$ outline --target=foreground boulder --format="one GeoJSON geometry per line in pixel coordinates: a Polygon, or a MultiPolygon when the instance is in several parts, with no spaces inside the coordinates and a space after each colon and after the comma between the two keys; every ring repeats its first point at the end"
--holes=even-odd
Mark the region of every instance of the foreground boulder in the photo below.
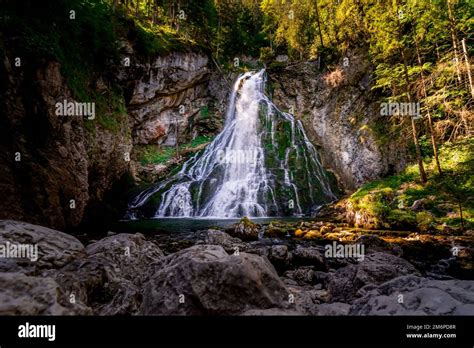
{"type": "Polygon", "coordinates": [[[20,273],[0,273],[0,315],[82,315],[91,313],[90,309],[84,306],[78,306],[71,304],[68,298],[52,278],[33,277],[20,273]]]}
{"type": "Polygon", "coordinates": [[[362,262],[344,267],[337,270],[331,277],[328,286],[332,301],[350,302],[357,297],[357,291],[361,288],[369,284],[377,285],[399,276],[413,274],[419,274],[415,267],[405,260],[391,254],[382,253],[378,252],[374,252],[364,258],[362,262]]]}
{"type": "Polygon", "coordinates": [[[470,315],[474,315],[474,281],[458,280],[437,280],[412,276],[402,276],[366,291],[364,296],[353,303],[350,312],[351,315],[470,315]]]}
{"type": "Polygon", "coordinates": [[[254,309],[286,308],[288,300],[288,292],[285,286],[278,277],[275,270],[268,260],[259,256],[245,253],[228,255],[221,246],[209,245],[197,245],[168,256],[151,267],[152,276],[150,281],[145,286],[140,314],[149,315],[222,315],[239,314],[254,309]]]}
{"type": "Polygon", "coordinates": [[[24,245],[32,248],[33,254],[35,258],[31,259],[10,257],[11,258],[4,257],[0,258],[0,272],[20,272],[29,275],[35,275],[45,269],[58,269],[78,258],[86,256],[84,245],[77,239],[71,235],[44,227],[23,222],[10,220],[0,220],[0,245],[5,247],[13,245],[24,245]],[[34,254],[37,250],[37,255],[34,254]]]}
{"type": "Polygon", "coordinates": [[[104,315],[131,314],[137,313],[141,300],[141,287],[147,278],[147,271],[150,264],[162,258],[163,254],[157,245],[145,239],[142,234],[120,234],[105,238],[86,247],[88,255],[85,259],[75,261],[59,271],[44,274],[56,279],[63,289],[76,297],[77,303],[82,303],[93,308],[96,314],[104,315]]]}

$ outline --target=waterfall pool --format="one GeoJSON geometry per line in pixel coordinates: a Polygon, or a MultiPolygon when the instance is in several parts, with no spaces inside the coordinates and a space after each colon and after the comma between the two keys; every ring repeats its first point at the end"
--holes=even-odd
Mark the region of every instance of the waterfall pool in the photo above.
{"type": "MultiPolygon", "coordinates": [[[[121,221],[114,225],[113,230],[117,232],[125,232],[129,233],[138,232],[148,235],[163,234],[188,235],[198,231],[215,228],[218,229],[225,229],[229,227],[233,224],[240,221],[240,218],[225,219],[207,218],[159,218],[139,220],[121,221]]],[[[267,225],[273,221],[279,221],[290,222],[309,221],[314,220],[314,218],[304,217],[267,217],[263,218],[251,218],[252,222],[263,225],[267,225]]]]}

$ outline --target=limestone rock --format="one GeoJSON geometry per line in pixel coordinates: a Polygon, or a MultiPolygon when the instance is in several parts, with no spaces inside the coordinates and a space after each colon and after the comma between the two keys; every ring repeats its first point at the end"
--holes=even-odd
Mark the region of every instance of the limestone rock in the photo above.
{"type": "Polygon", "coordinates": [[[244,251],[249,247],[238,238],[231,237],[230,235],[222,231],[216,230],[211,229],[201,233],[201,239],[202,237],[205,244],[222,246],[226,252],[230,253],[234,253],[244,251]]]}
{"type": "Polygon", "coordinates": [[[363,297],[355,301],[351,307],[350,314],[355,315],[470,315],[474,315],[474,281],[462,280],[436,280],[409,275],[399,277],[384,283],[367,292],[363,297]]]}
{"type": "Polygon", "coordinates": [[[85,248],[81,242],[71,235],[44,227],[23,222],[10,220],[0,220],[0,245],[6,245],[7,242],[17,245],[22,244],[27,244],[37,248],[38,255],[38,260],[34,261],[22,259],[12,259],[0,258],[0,271],[7,272],[20,272],[31,275],[34,275],[45,269],[58,269],[78,258],[85,256],[85,248]]]}
{"type": "Polygon", "coordinates": [[[390,254],[376,252],[366,256],[363,261],[357,264],[351,265],[338,269],[331,277],[328,284],[328,289],[331,295],[331,301],[351,302],[357,295],[357,291],[361,288],[369,284],[377,285],[399,276],[413,274],[419,274],[415,267],[405,260],[390,254]]]}
{"type": "Polygon", "coordinates": [[[145,285],[142,304],[140,313],[147,315],[220,315],[239,314],[251,309],[285,308],[288,297],[288,291],[277,275],[272,265],[264,258],[252,254],[242,253],[238,255],[228,255],[221,246],[210,245],[197,245],[168,256],[153,266],[151,280],[145,285]]]}
{"type": "Polygon", "coordinates": [[[141,287],[147,279],[149,265],[163,257],[163,253],[156,244],[146,240],[142,234],[119,234],[105,238],[87,246],[86,250],[88,254],[86,258],[73,262],[59,271],[47,272],[43,275],[53,277],[59,283],[64,290],[74,294],[78,301],[93,308],[98,315],[133,314],[137,312],[141,302],[141,287]]]}
{"type": "Polygon", "coordinates": [[[90,314],[91,310],[83,306],[76,306],[69,303],[67,298],[58,285],[53,279],[27,276],[21,273],[0,273],[0,315],[79,315],[90,314]]]}

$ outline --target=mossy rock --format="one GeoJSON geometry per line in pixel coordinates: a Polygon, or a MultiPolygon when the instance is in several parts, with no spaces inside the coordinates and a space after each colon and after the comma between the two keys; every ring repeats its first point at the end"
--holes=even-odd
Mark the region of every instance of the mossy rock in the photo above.
{"type": "Polygon", "coordinates": [[[261,225],[253,223],[251,220],[244,216],[239,222],[231,226],[226,232],[235,237],[239,238],[243,240],[258,240],[259,236],[259,233],[261,229],[261,225]]]}
{"type": "Polygon", "coordinates": [[[417,226],[420,231],[425,232],[435,229],[436,223],[434,216],[429,212],[427,211],[423,211],[416,214],[416,216],[417,226]]]}

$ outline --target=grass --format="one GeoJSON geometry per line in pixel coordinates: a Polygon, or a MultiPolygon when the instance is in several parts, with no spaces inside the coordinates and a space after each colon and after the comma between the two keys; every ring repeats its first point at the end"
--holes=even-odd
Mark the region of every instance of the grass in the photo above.
{"type": "MultiPolygon", "coordinates": [[[[164,164],[176,156],[176,148],[167,146],[165,147],[161,147],[158,145],[144,145],[139,156],[139,160],[142,165],[155,164],[164,164]]],[[[206,136],[199,136],[187,143],[179,146],[179,150],[182,154],[182,152],[188,152],[204,144],[209,143],[212,139],[206,136]]]]}
{"type": "Polygon", "coordinates": [[[426,159],[425,164],[429,179],[427,183],[423,185],[419,182],[418,169],[417,165],[410,165],[402,172],[396,175],[374,181],[364,185],[349,198],[353,209],[373,216],[381,222],[392,225],[415,225],[419,230],[432,229],[442,224],[456,228],[461,227],[460,206],[463,210],[464,223],[466,228],[474,228],[474,139],[466,139],[455,143],[446,143],[440,149],[439,154],[443,175],[438,175],[433,159],[426,159]],[[410,209],[416,200],[422,200],[422,209],[410,209]]]}

